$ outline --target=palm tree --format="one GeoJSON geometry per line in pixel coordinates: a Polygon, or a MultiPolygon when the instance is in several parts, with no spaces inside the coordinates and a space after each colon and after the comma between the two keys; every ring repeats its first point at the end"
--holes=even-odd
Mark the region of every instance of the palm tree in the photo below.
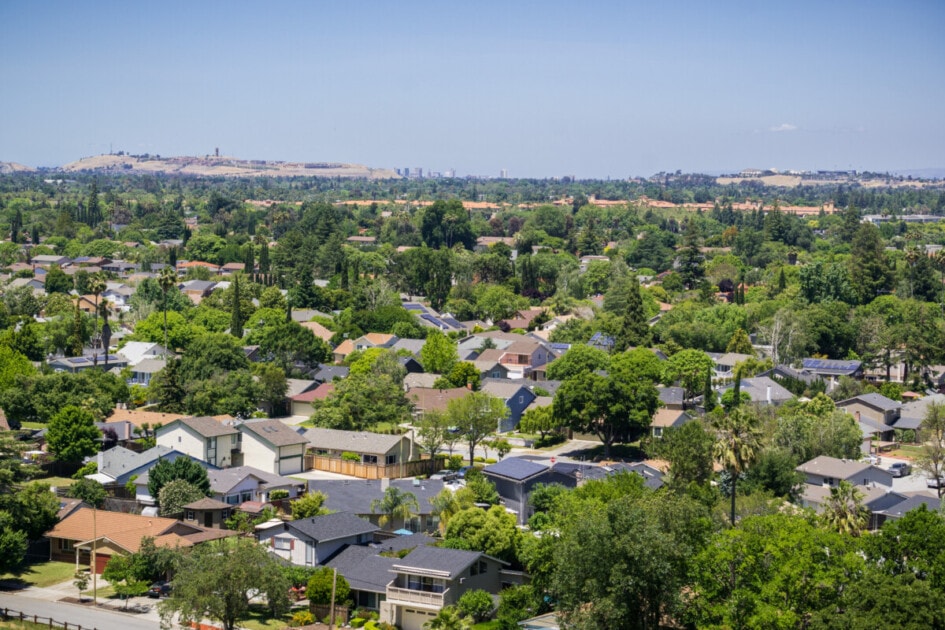
{"type": "Polygon", "coordinates": [[[454,606],[447,606],[439,611],[436,617],[425,623],[423,627],[426,630],[471,630],[472,624],[468,618],[462,616],[458,609],[454,606]]]}
{"type": "Polygon", "coordinates": [[[432,514],[439,519],[439,528],[441,535],[445,535],[446,527],[451,517],[466,508],[472,507],[475,501],[475,497],[471,490],[467,488],[462,488],[455,492],[448,489],[444,489],[438,494],[430,498],[429,502],[432,507],[432,514]]]}
{"type": "Polygon", "coordinates": [[[398,488],[392,486],[387,488],[382,498],[372,500],[371,507],[372,513],[380,513],[379,524],[382,528],[395,519],[408,520],[420,510],[416,497],[413,493],[403,491],[398,488]]]}
{"type": "Polygon", "coordinates": [[[858,536],[867,528],[869,521],[869,511],[862,505],[863,493],[848,481],[840,481],[838,486],[831,488],[830,495],[826,502],[821,517],[826,526],[843,534],[858,536]]]}
{"type": "Polygon", "coordinates": [[[167,295],[169,290],[177,284],[178,277],[175,269],[168,265],[162,268],[157,280],[159,286],[163,294],[163,313],[164,335],[164,344],[165,352],[168,347],[167,334],[167,295]]]}
{"type": "Polygon", "coordinates": [[[95,325],[93,338],[98,335],[98,326],[99,310],[98,305],[99,295],[104,292],[106,285],[105,281],[100,274],[94,274],[89,278],[88,285],[88,290],[95,296],[95,325]]]}
{"type": "Polygon", "coordinates": [[[714,447],[714,458],[731,475],[731,525],[735,525],[736,486],[738,477],[748,469],[754,462],[760,449],[760,441],[761,433],[757,414],[750,407],[736,407],[716,421],[717,437],[714,447]]]}

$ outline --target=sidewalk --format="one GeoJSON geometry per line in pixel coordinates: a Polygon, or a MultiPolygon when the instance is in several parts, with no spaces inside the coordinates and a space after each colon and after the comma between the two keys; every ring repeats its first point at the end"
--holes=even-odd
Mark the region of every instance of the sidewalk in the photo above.
{"type": "MultiPolygon", "coordinates": [[[[58,602],[84,608],[93,609],[90,596],[83,596],[83,603],[78,603],[79,593],[71,580],[47,587],[36,587],[32,586],[10,593],[20,596],[51,602],[58,602]]],[[[127,609],[147,610],[147,612],[134,612],[126,609],[126,602],[122,600],[106,598],[99,596],[97,609],[102,609],[140,619],[157,622],[160,620],[156,605],[159,601],[146,596],[130,598],[127,602],[127,609]]],[[[100,591],[109,586],[106,580],[98,578],[98,587],[100,591]]]]}

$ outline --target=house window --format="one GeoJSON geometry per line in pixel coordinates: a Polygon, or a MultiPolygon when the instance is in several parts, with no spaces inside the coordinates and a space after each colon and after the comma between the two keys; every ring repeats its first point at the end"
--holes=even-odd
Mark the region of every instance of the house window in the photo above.
{"type": "Polygon", "coordinates": [[[227,504],[234,505],[238,505],[236,504],[240,503],[238,495],[227,495],[224,500],[227,504]]]}
{"type": "Polygon", "coordinates": [[[223,509],[221,513],[221,519],[225,521],[226,520],[230,518],[230,510],[228,509],[223,509]]]}
{"type": "Polygon", "coordinates": [[[362,463],[366,464],[370,464],[377,465],[377,455],[362,455],[362,463]]]}
{"type": "Polygon", "coordinates": [[[483,561],[479,561],[478,566],[479,564],[479,574],[483,574],[487,573],[488,567],[488,566],[487,562],[483,561]]]}
{"type": "Polygon", "coordinates": [[[314,546],[310,544],[306,544],[305,549],[305,562],[307,566],[313,566],[315,563],[315,550],[314,546]]]}
{"type": "Polygon", "coordinates": [[[59,549],[62,551],[70,551],[74,550],[74,544],[72,540],[59,539],[59,549]]]}
{"type": "Polygon", "coordinates": [[[292,548],[292,539],[280,537],[275,537],[273,545],[274,549],[282,551],[290,551],[292,548]]]}
{"type": "Polygon", "coordinates": [[[193,510],[186,510],[185,520],[195,520],[195,514],[193,510]]]}
{"type": "Polygon", "coordinates": [[[662,437],[663,431],[662,427],[653,427],[653,436],[658,438],[662,437]]]}
{"type": "Polygon", "coordinates": [[[397,457],[396,455],[387,455],[385,459],[385,463],[388,465],[391,465],[396,463],[397,457]]]}
{"type": "Polygon", "coordinates": [[[253,500],[253,495],[252,491],[242,491],[240,495],[240,502],[244,502],[253,500]]]}

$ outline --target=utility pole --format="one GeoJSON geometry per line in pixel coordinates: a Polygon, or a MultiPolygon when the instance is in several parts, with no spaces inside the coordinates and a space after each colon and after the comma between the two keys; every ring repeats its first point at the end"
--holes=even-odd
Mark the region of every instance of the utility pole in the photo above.
{"type": "Polygon", "coordinates": [[[333,581],[332,586],[331,605],[329,619],[329,629],[332,630],[335,628],[335,601],[336,591],[337,573],[337,569],[333,569],[333,581]]]}
{"type": "Polygon", "coordinates": [[[97,606],[97,558],[97,510],[93,503],[93,544],[91,556],[91,568],[93,584],[93,605],[97,606]]]}

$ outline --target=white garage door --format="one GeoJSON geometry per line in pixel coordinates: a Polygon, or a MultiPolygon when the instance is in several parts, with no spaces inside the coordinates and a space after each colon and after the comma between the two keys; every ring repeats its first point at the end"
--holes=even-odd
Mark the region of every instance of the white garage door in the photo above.
{"type": "Polygon", "coordinates": [[[302,472],[303,462],[303,458],[301,455],[296,457],[290,457],[279,461],[279,475],[288,475],[302,472]]]}

